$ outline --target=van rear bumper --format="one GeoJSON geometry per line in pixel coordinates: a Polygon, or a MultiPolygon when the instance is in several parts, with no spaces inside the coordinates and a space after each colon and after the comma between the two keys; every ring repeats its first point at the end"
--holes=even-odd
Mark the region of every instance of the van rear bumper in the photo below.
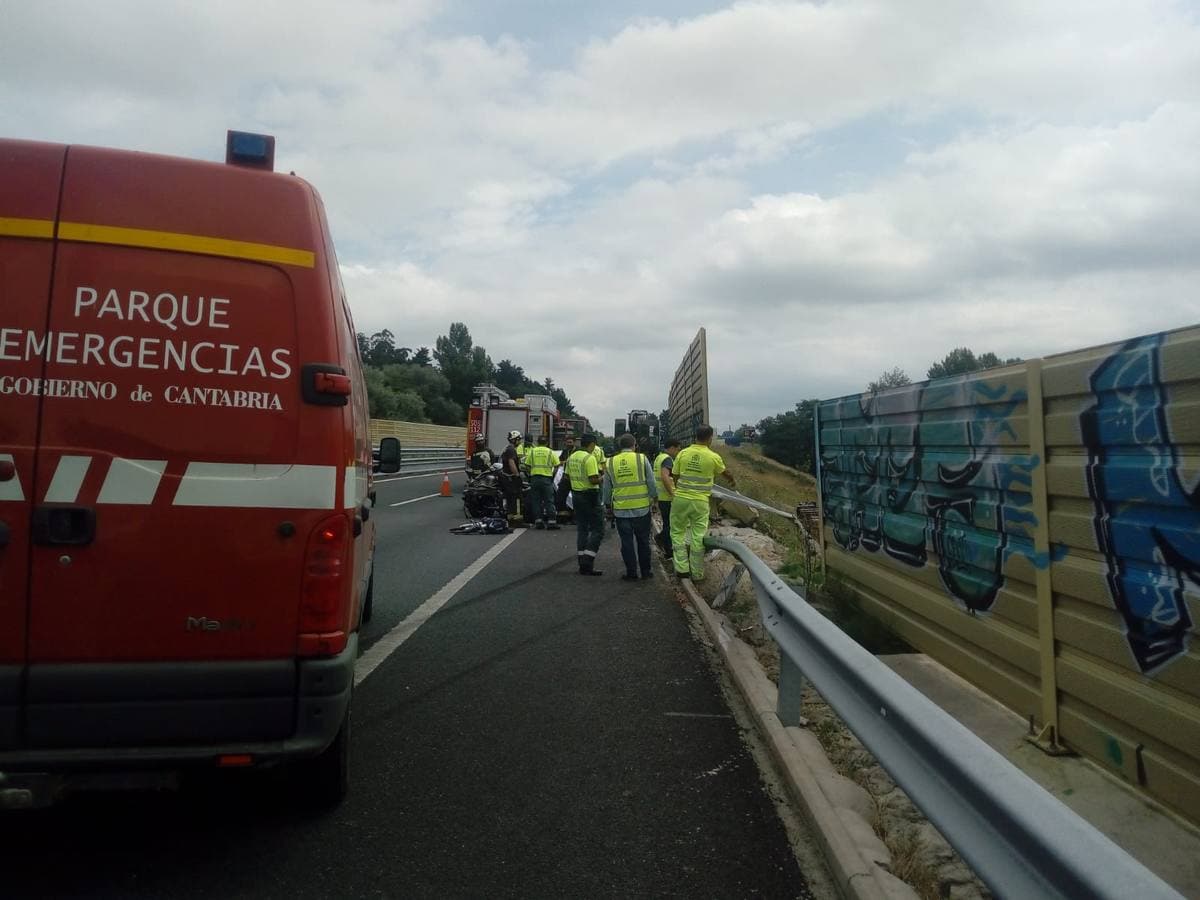
{"type": "Polygon", "coordinates": [[[250,755],[256,764],[317,755],[332,743],[349,708],[359,636],[352,634],[345,650],[335,657],[250,663],[120,664],[77,666],[29,667],[25,709],[27,744],[20,748],[0,750],[0,771],[167,767],[214,762],[224,755],[250,755]]]}

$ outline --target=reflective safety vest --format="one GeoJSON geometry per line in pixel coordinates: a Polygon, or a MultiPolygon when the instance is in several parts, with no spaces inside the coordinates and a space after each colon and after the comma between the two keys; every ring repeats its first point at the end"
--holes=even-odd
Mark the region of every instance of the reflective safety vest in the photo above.
{"type": "Polygon", "coordinates": [[[598,468],[602,471],[606,468],[607,461],[604,455],[604,452],[598,444],[594,446],[592,453],[597,462],[598,468]]]}
{"type": "Polygon", "coordinates": [[[612,504],[614,510],[630,510],[648,508],[650,504],[649,488],[645,475],[645,458],[642,454],[631,451],[624,451],[611,458],[609,462],[610,466],[608,474],[613,483],[612,504]]]}
{"type": "Polygon", "coordinates": [[[529,467],[529,462],[531,449],[530,445],[523,443],[517,445],[517,452],[520,464],[527,468],[529,467]]]}
{"type": "Polygon", "coordinates": [[[598,490],[599,486],[591,482],[589,476],[599,475],[599,470],[593,455],[587,451],[580,449],[571,455],[567,463],[567,473],[571,482],[571,488],[573,492],[598,490]]]}
{"type": "Polygon", "coordinates": [[[703,445],[696,444],[681,450],[676,456],[672,471],[676,487],[676,497],[684,499],[707,500],[711,494],[715,476],[725,470],[725,464],[719,455],[703,445]]]}
{"type": "Polygon", "coordinates": [[[665,460],[671,458],[669,453],[665,452],[661,452],[655,459],[653,465],[653,472],[658,493],[658,498],[660,502],[669,502],[671,498],[666,489],[661,477],[662,465],[665,460]]]}
{"type": "Polygon", "coordinates": [[[552,477],[558,462],[556,453],[550,447],[538,445],[531,450],[529,456],[529,466],[531,476],[539,476],[552,477]]]}

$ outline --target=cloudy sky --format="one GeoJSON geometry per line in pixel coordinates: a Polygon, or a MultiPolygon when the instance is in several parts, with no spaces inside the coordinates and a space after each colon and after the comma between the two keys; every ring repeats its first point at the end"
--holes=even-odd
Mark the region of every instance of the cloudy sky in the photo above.
{"type": "Polygon", "coordinates": [[[1200,7],[1170,0],[1014,0],[993,4],[924,0],[799,2],[438,0],[60,2],[42,0],[0,5],[0,135],[223,159],[226,127],[277,135],[277,166],[313,181],[325,198],[359,330],[391,329],[405,346],[430,345],[452,320],[463,320],[495,361],[509,357],[539,378],[550,374],[604,430],[629,408],[661,409],[674,369],[699,326],[707,327],[713,421],[719,426],[757,420],[803,399],[855,392],[883,370],[900,365],[916,378],[955,345],[1024,358],[1196,323],[1200,314],[1200,7]]]}

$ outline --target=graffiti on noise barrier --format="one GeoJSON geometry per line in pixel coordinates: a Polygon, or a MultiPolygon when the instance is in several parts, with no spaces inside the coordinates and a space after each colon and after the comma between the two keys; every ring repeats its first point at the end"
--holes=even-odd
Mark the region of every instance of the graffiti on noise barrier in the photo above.
{"type": "Polygon", "coordinates": [[[1004,581],[1005,562],[1014,554],[1024,555],[1039,567],[1050,562],[1036,554],[1033,544],[1032,473],[1039,460],[1026,454],[1008,452],[1006,445],[1018,442],[1011,416],[1026,400],[1025,389],[960,377],[880,395],[864,394],[823,404],[821,415],[822,445],[821,468],[824,515],[836,542],[847,551],[881,552],[907,566],[925,567],[931,547],[936,557],[940,579],[952,598],[970,613],[989,612],[1004,581]]]}
{"type": "Polygon", "coordinates": [[[1161,374],[1163,334],[1130,340],[1101,363],[1089,379],[1095,402],[1081,414],[1081,430],[1087,454],[1087,486],[1093,503],[1095,536],[1106,564],[1106,581],[1114,604],[1123,619],[1129,646],[1142,673],[1152,672],[1184,653],[1192,623],[1185,597],[1190,580],[1192,591],[1200,591],[1200,479],[1189,488],[1185,483],[1180,452],[1170,436],[1167,389],[1161,374]]]}
{"type": "MultiPolygon", "coordinates": [[[[1024,390],[1003,382],[992,386],[968,375],[880,395],[864,394],[821,404],[821,471],[824,517],[836,542],[846,551],[881,552],[907,566],[923,568],[932,549],[942,584],[953,599],[971,613],[989,612],[1004,581],[1007,560],[1019,554],[1041,569],[1052,561],[1033,550],[1032,472],[1039,459],[1005,450],[1005,438],[1016,444],[1013,414],[1026,398],[1024,390]]],[[[1188,485],[1183,456],[1170,435],[1168,382],[1161,375],[1164,334],[1130,340],[1100,361],[1092,373],[1079,419],[1093,527],[1111,601],[1121,617],[1128,645],[1139,671],[1151,675],[1184,653],[1194,625],[1186,601],[1200,592],[1200,478],[1188,485]]],[[[1054,562],[1064,558],[1069,548],[1060,544],[1051,549],[1054,562]]]]}

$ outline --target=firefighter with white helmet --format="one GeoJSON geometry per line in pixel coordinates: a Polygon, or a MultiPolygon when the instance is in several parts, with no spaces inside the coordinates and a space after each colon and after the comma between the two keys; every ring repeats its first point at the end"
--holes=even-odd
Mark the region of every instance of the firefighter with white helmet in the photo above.
{"type": "Polygon", "coordinates": [[[501,455],[503,474],[502,482],[507,503],[509,516],[520,515],[520,499],[522,494],[521,457],[520,445],[523,438],[522,432],[512,429],[508,434],[508,443],[501,455]]]}

